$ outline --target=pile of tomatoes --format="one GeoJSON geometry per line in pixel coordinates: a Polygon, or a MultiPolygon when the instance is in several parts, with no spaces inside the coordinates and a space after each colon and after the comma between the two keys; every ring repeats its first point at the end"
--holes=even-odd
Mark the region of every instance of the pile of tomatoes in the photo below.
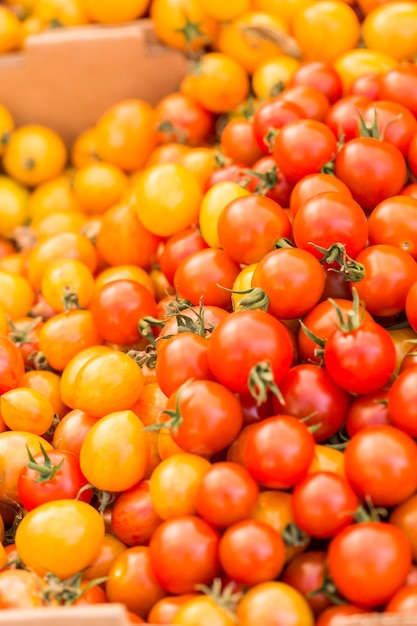
{"type": "MultiPolygon", "coordinates": [[[[417,614],[417,65],[417,3],[360,0],[358,6],[336,0],[153,0],[149,12],[160,40],[190,56],[190,69],[179,88],[154,107],[135,97],[115,104],[69,148],[53,130],[39,125],[15,127],[12,112],[0,107],[0,609],[115,602],[124,604],[131,622],[193,626],[334,626],[339,618],[371,612],[417,614]]],[[[40,7],[49,7],[47,22],[64,20],[52,11],[99,6],[113,22],[139,17],[148,9],[148,3],[118,0],[119,19],[113,2],[28,0],[29,21],[40,7]]]]}

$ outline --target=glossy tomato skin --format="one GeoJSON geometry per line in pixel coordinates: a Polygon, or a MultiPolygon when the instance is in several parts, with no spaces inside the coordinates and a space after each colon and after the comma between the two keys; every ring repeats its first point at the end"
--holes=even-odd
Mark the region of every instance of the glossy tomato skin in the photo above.
{"type": "Polygon", "coordinates": [[[410,287],[407,295],[405,305],[405,310],[408,321],[413,330],[417,330],[417,282],[410,287]]]}
{"type": "Polygon", "coordinates": [[[222,536],[219,546],[219,557],[223,570],[236,582],[251,586],[277,578],[282,571],[285,561],[285,546],[282,537],[266,524],[256,520],[244,520],[229,527],[222,536]]]}
{"type": "Polygon", "coordinates": [[[371,245],[380,244],[388,244],[397,246],[408,253],[415,259],[417,259],[417,239],[416,235],[417,225],[417,198],[410,197],[405,195],[401,195],[386,199],[376,206],[369,217],[368,225],[369,227],[369,242],[371,245]]]}
{"type": "Polygon", "coordinates": [[[270,144],[266,139],[269,132],[273,129],[279,130],[286,124],[295,120],[301,119],[305,117],[303,110],[293,102],[286,101],[279,97],[267,101],[256,109],[253,120],[254,131],[257,142],[264,153],[270,154],[270,144]]]}
{"type": "Polygon", "coordinates": [[[412,172],[416,177],[417,173],[417,134],[416,132],[411,140],[409,147],[408,158],[408,162],[412,172]]]}
{"type": "Polygon", "coordinates": [[[390,425],[391,421],[388,406],[388,390],[383,389],[378,391],[363,395],[354,398],[347,411],[345,423],[346,429],[349,437],[353,437],[357,433],[369,426],[378,425],[390,425]]]}
{"type": "Polygon", "coordinates": [[[417,585],[410,585],[399,590],[391,599],[385,609],[387,613],[406,614],[414,615],[417,609],[417,585]]]}
{"type": "Polygon", "coordinates": [[[348,95],[336,102],[329,110],[326,116],[325,123],[330,128],[337,139],[342,136],[346,143],[357,136],[359,124],[359,115],[363,115],[368,105],[371,105],[371,99],[365,96],[359,95],[348,95]]]}
{"type": "Polygon", "coordinates": [[[390,524],[373,522],[366,522],[347,527],[336,536],[330,544],[328,554],[329,573],[338,590],[349,601],[361,607],[370,609],[386,603],[405,583],[411,564],[411,549],[409,541],[402,531],[390,524]]]}
{"type": "Polygon", "coordinates": [[[343,424],[350,401],[349,394],[334,382],[332,378],[324,368],[311,364],[301,364],[292,368],[280,384],[280,390],[284,400],[284,405],[274,396],[273,405],[276,413],[285,412],[299,419],[311,417],[307,423],[308,427],[321,425],[314,433],[315,440],[319,442],[327,440],[339,431],[343,424]]]}
{"type": "Polygon", "coordinates": [[[269,299],[268,312],[278,319],[287,320],[303,316],[315,306],[319,301],[323,291],[325,278],[323,269],[318,260],[308,251],[296,248],[279,248],[269,253],[258,262],[252,278],[252,287],[259,288],[265,292],[269,299]]]}
{"type": "Polygon", "coordinates": [[[388,395],[388,408],[392,424],[414,438],[417,437],[417,425],[416,398],[417,366],[412,366],[401,373],[391,386],[388,395]]]}
{"type": "Polygon", "coordinates": [[[407,296],[411,287],[417,280],[417,263],[408,253],[395,246],[387,244],[377,244],[366,247],[357,257],[356,261],[364,266],[365,272],[365,277],[354,285],[368,312],[372,315],[386,317],[400,313],[405,310],[407,296]]]}
{"type": "Polygon", "coordinates": [[[293,493],[292,506],[295,521],[297,526],[313,537],[324,539],[335,536],[344,528],[353,522],[358,503],[358,499],[349,483],[345,478],[329,472],[318,472],[308,476],[296,486],[293,493]]]}
{"type": "Polygon", "coordinates": [[[255,195],[251,195],[234,200],[227,205],[220,215],[218,226],[218,233],[221,246],[237,263],[248,265],[260,261],[265,255],[273,250],[276,240],[283,237],[288,238],[291,232],[290,222],[284,210],[275,202],[269,198],[255,195]]]}
{"type": "Polygon", "coordinates": [[[347,186],[341,181],[330,174],[316,173],[304,177],[296,183],[291,193],[290,204],[290,209],[292,216],[295,216],[301,206],[315,196],[327,192],[341,193],[351,197],[351,193],[347,186]]]}
{"type": "Polygon", "coordinates": [[[177,594],[190,593],[194,591],[197,584],[210,584],[219,571],[218,545],[220,537],[217,531],[202,519],[192,516],[185,516],[164,522],[154,533],[150,542],[150,554],[152,566],[159,584],[170,593],[177,594]],[[186,562],[188,567],[183,567],[186,562]]]}
{"type": "Polygon", "coordinates": [[[297,590],[305,597],[316,617],[320,615],[327,607],[331,606],[331,602],[327,597],[325,593],[317,593],[311,594],[322,587],[324,583],[326,572],[326,562],[327,556],[325,551],[313,550],[295,557],[287,566],[282,577],[282,581],[297,590]]]}
{"type": "Polygon", "coordinates": [[[417,535],[416,531],[417,509],[417,496],[413,494],[413,496],[393,509],[389,519],[389,522],[400,529],[407,537],[410,543],[414,561],[417,556],[417,535]]]}
{"type": "Polygon", "coordinates": [[[161,518],[157,515],[153,506],[150,494],[149,481],[142,481],[125,491],[118,497],[112,509],[111,516],[111,526],[114,533],[118,539],[128,546],[147,545],[153,533],[162,522],[161,518]]]}
{"type": "Polygon", "coordinates": [[[305,477],[314,456],[314,439],[305,424],[293,417],[285,415],[278,415],[266,419],[261,422],[250,427],[244,451],[244,463],[251,474],[259,483],[266,487],[277,489],[286,489],[296,484],[305,477]]]}
{"type": "Polygon", "coordinates": [[[278,385],[289,370],[292,361],[293,351],[290,340],[283,324],[267,313],[250,311],[240,311],[233,313],[220,322],[211,335],[209,342],[208,358],[210,368],[217,380],[235,393],[245,395],[249,394],[248,379],[253,367],[262,362],[269,362],[275,381],[278,385]],[[263,341],[258,341],[261,336],[263,341]]]}
{"type": "Polygon", "coordinates": [[[369,97],[372,100],[378,100],[381,88],[381,81],[382,75],[376,72],[361,75],[352,83],[350,91],[353,95],[369,97]]]}
{"type": "Polygon", "coordinates": [[[336,152],[336,139],[330,130],[321,122],[314,120],[297,120],[286,125],[278,135],[274,143],[273,156],[280,170],[288,180],[295,183],[303,177],[320,171],[323,166],[333,158],[336,152]]]}
{"type": "Polygon", "coordinates": [[[354,393],[368,393],[379,390],[387,384],[395,370],[396,358],[395,346],[387,330],[373,322],[368,324],[364,323],[356,330],[345,332],[337,329],[327,340],[324,350],[324,360],[326,368],[333,380],[342,388],[354,393]]]}
{"type": "Polygon", "coordinates": [[[336,156],[334,169],[335,175],[339,178],[349,187],[353,197],[365,211],[369,212],[383,200],[399,193],[407,181],[407,171],[405,159],[397,147],[387,142],[372,138],[362,137],[346,142],[336,156]]]}
{"type": "Polygon", "coordinates": [[[21,353],[14,343],[10,339],[5,336],[0,336],[0,394],[2,394],[17,387],[21,378],[25,371],[23,358],[21,353]]]}
{"type": "Polygon", "coordinates": [[[138,321],[144,316],[156,316],[156,303],[154,297],[146,287],[135,282],[124,280],[118,280],[105,285],[95,296],[90,304],[90,308],[98,333],[107,341],[122,344],[128,344],[138,341],[141,337],[138,327],[138,321]]]}
{"type": "MultiPolygon", "coordinates": [[[[71,452],[53,450],[46,453],[53,467],[61,464],[59,469],[55,476],[48,480],[41,481],[42,475],[37,471],[28,467],[24,468],[19,477],[18,484],[19,499],[24,507],[29,511],[43,503],[56,500],[65,499],[77,499],[78,491],[87,484],[87,480],[82,474],[79,462],[79,458],[71,452]]],[[[80,495],[79,500],[86,502],[90,502],[93,494],[91,489],[87,489],[80,495]]],[[[36,462],[41,465],[45,465],[45,459],[43,455],[38,455],[34,457],[36,462]]]]}
{"type": "Polygon", "coordinates": [[[336,626],[340,619],[345,617],[357,615],[366,614],[368,611],[352,604],[344,604],[340,606],[332,606],[326,609],[319,617],[316,623],[316,626],[336,626]]]}
{"type": "Polygon", "coordinates": [[[351,198],[342,193],[324,192],[308,200],[299,208],[293,222],[293,237],[297,247],[308,251],[320,260],[324,255],[313,244],[318,245],[326,249],[337,242],[345,245],[347,254],[354,258],[365,247],[368,237],[368,227],[366,217],[360,205],[351,198]]]}
{"type": "Polygon", "coordinates": [[[413,115],[417,117],[417,72],[415,67],[412,63],[407,63],[391,70],[382,77],[380,97],[386,100],[391,100],[399,103],[408,108],[413,115]]]}
{"type": "MultiPolygon", "coordinates": [[[[167,403],[167,411],[178,411],[181,419],[179,426],[172,434],[174,440],[184,451],[204,456],[210,456],[228,447],[235,439],[242,427],[243,421],[243,413],[238,399],[228,388],[214,381],[195,381],[191,380],[170,396],[167,403]]],[[[165,422],[169,419],[167,415],[163,415],[165,422]]]]}
{"type": "Polygon", "coordinates": [[[396,146],[401,152],[404,157],[407,158],[411,141],[417,130],[417,120],[407,107],[395,102],[384,100],[379,100],[369,105],[366,109],[363,117],[366,124],[377,127],[380,135],[384,140],[396,146]]]}
{"type": "Polygon", "coordinates": [[[251,626],[254,624],[263,624],[263,626],[280,626],[280,624],[290,624],[293,626],[313,626],[314,622],[313,612],[307,602],[299,592],[290,586],[282,582],[268,582],[257,585],[248,591],[238,605],[236,612],[240,626],[251,626]]]}
{"type": "Polygon", "coordinates": [[[165,243],[160,259],[161,270],[172,285],[175,273],[181,261],[197,251],[207,247],[206,243],[199,232],[194,228],[188,228],[181,232],[171,236],[165,243]]]}
{"type": "Polygon", "coordinates": [[[314,87],[298,84],[300,85],[291,85],[285,88],[281,95],[282,99],[296,104],[302,109],[305,118],[322,122],[324,119],[329,108],[330,104],[328,99],[322,91],[314,87]]]}
{"type": "Polygon", "coordinates": [[[252,166],[254,162],[262,156],[263,152],[256,139],[252,122],[242,117],[236,117],[227,123],[221,134],[220,143],[222,149],[225,155],[234,161],[242,163],[248,167],[252,166]]]}

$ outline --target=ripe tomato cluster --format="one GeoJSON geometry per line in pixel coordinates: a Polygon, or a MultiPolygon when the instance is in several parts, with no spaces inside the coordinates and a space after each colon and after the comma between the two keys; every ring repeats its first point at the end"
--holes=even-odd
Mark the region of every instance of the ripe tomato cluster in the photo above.
{"type": "MultiPolygon", "coordinates": [[[[226,626],[334,626],[340,617],[375,612],[417,615],[417,197],[417,2],[311,0],[152,0],[149,13],[161,41],[188,54],[193,62],[179,89],[154,106],[134,97],[115,104],[69,148],[52,129],[37,125],[16,127],[10,111],[0,108],[0,609],[118,602],[125,605],[132,623],[226,626]]],[[[118,2],[25,0],[26,22],[76,24],[68,17],[88,8],[96,22],[118,22],[144,15],[149,5],[142,0],[118,2]]],[[[0,9],[0,52],[4,28],[0,9]]]]}

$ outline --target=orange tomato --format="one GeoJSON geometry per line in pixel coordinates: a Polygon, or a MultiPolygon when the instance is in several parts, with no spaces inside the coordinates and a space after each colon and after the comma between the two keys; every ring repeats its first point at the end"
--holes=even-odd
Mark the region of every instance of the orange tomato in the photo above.
{"type": "Polygon", "coordinates": [[[29,388],[18,387],[3,394],[0,399],[0,410],[2,418],[10,430],[15,431],[22,431],[39,435],[44,435],[52,425],[54,418],[54,410],[52,405],[44,395],[37,391],[29,388]]]}
{"type": "Polygon", "coordinates": [[[194,148],[187,152],[183,157],[181,163],[187,170],[193,173],[201,187],[204,189],[209,178],[215,167],[215,156],[213,148],[203,148],[194,148]]]}
{"type": "Polygon", "coordinates": [[[126,171],[133,171],[138,169],[143,165],[156,144],[155,113],[152,107],[145,102],[140,100],[131,99],[120,102],[109,109],[98,121],[95,132],[98,152],[103,160],[117,166],[126,171]]]}
{"type": "Polygon", "coordinates": [[[82,443],[90,429],[97,421],[97,419],[81,411],[74,409],[66,414],[59,422],[55,429],[53,437],[53,444],[54,448],[71,452],[79,456],[82,443]]]}
{"type": "MultiPolygon", "coordinates": [[[[178,143],[165,143],[155,148],[150,155],[145,164],[145,167],[151,167],[151,166],[163,163],[182,163],[184,157],[190,152],[191,148],[186,145],[178,143]]],[[[132,183],[135,184],[141,176],[141,170],[132,175],[132,183]]]]}
{"type": "Polygon", "coordinates": [[[217,28],[217,21],[204,12],[204,8],[199,0],[153,0],[151,6],[150,13],[157,37],[165,44],[171,47],[181,50],[198,50],[210,43],[214,38],[217,28]]]}
{"type": "Polygon", "coordinates": [[[119,539],[109,534],[105,534],[99,552],[90,565],[85,569],[83,576],[85,580],[91,580],[107,576],[117,556],[127,549],[126,545],[122,543],[119,539]]]}
{"type": "Polygon", "coordinates": [[[307,6],[314,4],[314,0],[253,0],[253,6],[254,10],[273,14],[284,20],[291,27],[295,16],[307,6]]]}
{"type": "Polygon", "coordinates": [[[128,280],[136,282],[148,288],[151,293],[155,296],[155,289],[150,275],[142,268],[132,264],[133,265],[120,265],[103,270],[97,277],[95,281],[94,294],[97,294],[107,284],[119,280],[128,280]]]}
{"type": "Polygon", "coordinates": [[[99,355],[111,353],[110,347],[99,345],[95,345],[78,352],[69,362],[62,373],[60,381],[60,391],[63,402],[68,406],[73,409],[75,408],[74,393],[74,386],[75,380],[82,367],[92,358],[99,355]]]}
{"type": "Polygon", "coordinates": [[[322,445],[316,444],[315,447],[315,455],[308,472],[310,474],[317,472],[330,472],[345,476],[344,454],[339,450],[322,445]]]}
{"type": "Polygon", "coordinates": [[[282,86],[286,86],[290,83],[291,79],[300,65],[300,62],[292,57],[284,55],[273,57],[258,65],[252,76],[252,84],[254,92],[258,98],[265,98],[272,95],[280,90],[282,86]]]}
{"type": "Polygon", "coordinates": [[[9,138],[10,134],[13,130],[15,126],[13,118],[9,111],[4,105],[0,104],[0,156],[4,153],[4,149],[6,145],[9,138]]]}
{"type": "Polygon", "coordinates": [[[73,183],[73,188],[74,194],[81,207],[85,212],[92,213],[102,213],[120,201],[128,186],[128,178],[120,168],[109,163],[104,163],[99,162],[87,165],[77,171],[74,176],[73,183]]]}
{"type": "Polygon", "coordinates": [[[6,313],[13,321],[27,315],[35,301],[35,294],[28,280],[21,275],[2,270],[0,270],[0,305],[6,313]]]}
{"type": "Polygon", "coordinates": [[[5,171],[19,182],[28,186],[33,187],[56,177],[62,173],[67,160],[67,151],[64,143],[58,134],[46,127],[38,125],[25,125],[14,131],[7,145],[3,158],[3,164],[5,171]]]}
{"type": "Polygon", "coordinates": [[[176,443],[171,436],[167,431],[162,429],[158,435],[158,452],[162,460],[168,459],[174,455],[183,454],[184,452],[176,443]]]}
{"type": "Polygon", "coordinates": [[[57,24],[63,26],[78,26],[87,24],[89,20],[84,4],[83,0],[36,0],[35,2],[33,15],[41,20],[46,24],[57,24]]]}
{"type": "Polygon", "coordinates": [[[14,233],[15,228],[23,225],[28,218],[28,199],[29,195],[27,189],[17,182],[6,176],[0,176],[0,236],[9,236],[14,233]]]}
{"type": "Polygon", "coordinates": [[[409,1],[403,1],[401,2],[391,2],[380,6],[372,10],[365,18],[362,28],[363,38],[367,47],[376,51],[387,54],[398,60],[413,60],[417,53],[417,3],[409,1]]]}
{"type": "Polygon", "coordinates": [[[4,6],[0,6],[0,54],[11,52],[20,48],[23,40],[23,29],[19,20],[13,12],[4,6]]]}
{"type": "Polygon", "coordinates": [[[0,258],[0,269],[5,271],[22,275],[26,275],[26,263],[27,255],[21,252],[17,253],[10,254],[0,258]]]}
{"type": "Polygon", "coordinates": [[[39,241],[61,233],[71,232],[80,233],[87,223],[87,217],[79,212],[61,211],[63,212],[55,212],[46,216],[41,219],[32,221],[31,226],[39,241]]]}
{"type": "Polygon", "coordinates": [[[105,24],[121,23],[133,20],[140,17],[146,13],[150,0],[124,0],[116,4],[113,0],[84,0],[85,7],[90,17],[93,21],[105,24]]]}
{"type": "Polygon", "coordinates": [[[80,207],[73,193],[71,179],[67,176],[63,175],[46,182],[38,186],[31,194],[28,201],[28,211],[31,218],[35,221],[40,220],[50,214],[57,212],[70,212],[79,211],[80,207]]]}
{"type": "Polygon", "coordinates": [[[60,312],[71,309],[74,305],[81,308],[85,308],[90,302],[92,298],[94,290],[94,277],[88,268],[81,261],[68,259],[64,259],[55,261],[48,266],[45,271],[42,278],[41,289],[42,294],[46,301],[55,311],[60,312]]]}
{"type": "Polygon", "coordinates": [[[195,593],[193,594],[184,594],[176,596],[169,596],[160,600],[154,604],[148,616],[149,623],[154,624],[162,624],[166,625],[171,624],[176,615],[183,604],[196,597],[199,597],[199,594],[195,593]]]}
{"type": "Polygon", "coordinates": [[[145,426],[149,426],[158,423],[161,413],[165,410],[168,398],[166,396],[162,391],[157,383],[151,383],[144,387],[136,403],[132,406],[131,410],[135,413],[145,426]]]}
{"type": "Polygon", "coordinates": [[[88,128],[78,136],[72,145],[70,156],[72,165],[77,169],[83,168],[88,165],[93,164],[100,160],[97,150],[97,142],[95,128],[88,128]]]}
{"type": "Polygon", "coordinates": [[[31,389],[40,393],[44,396],[52,406],[55,414],[62,418],[68,410],[61,398],[60,391],[60,378],[56,373],[45,370],[33,370],[25,373],[21,379],[20,378],[19,386],[31,389]]]}
{"type": "Polygon", "coordinates": [[[349,93],[351,86],[358,77],[374,73],[384,73],[397,66],[397,61],[392,56],[368,49],[358,48],[347,52],[338,57],[334,63],[334,67],[342,80],[345,93],[349,93]]]}

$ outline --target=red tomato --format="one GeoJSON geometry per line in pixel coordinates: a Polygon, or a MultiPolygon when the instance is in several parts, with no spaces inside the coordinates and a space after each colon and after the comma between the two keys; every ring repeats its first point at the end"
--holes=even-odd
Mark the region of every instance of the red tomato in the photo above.
{"type": "Polygon", "coordinates": [[[391,387],[388,394],[388,408],[392,424],[412,437],[417,437],[417,366],[412,366],[401,373],[394,382],[391,387]]]}
{"type": "Polygon", "coordinates": [[[222,536],[219,546],[219,556],[222,569],[236,582],[251,586],[278,578],[283,568],[285,561],[285,546],[280,534],[266,524],[257,520],[243,520],[229,527],[222,536]]]}
{"type": "Polygon", "coordinates": [[[388,198],[376,206],[369,217],[368,225],[369,229],[369,242],[371,245],[380,244],[388,244],[396,246],[407,252],[415,259],[417,259],[417,199],[404,195],[400,195],[388,198]]]}
{"type": "Polygon", "coordinates": [[[208,112],[197,104],[193,99],[182,93],[174,92],[161,99],[155,109],[157,126],[159,131],[159,135],[164,142],[177,141],[184,141],[190,145],[197,145],[201,143],[211,131],[213,127],[213,116],[208,112]]]}
{"type": "Polygon", "coordinates": [[[207,180],[204,191],[206,191],[216,184],[218,183],[227,181],[234,182],[241,184],[246,184],[248,176],[244,171],[247,167],[243,164],[239,163],[232,163],[221,167],[220,167],[212,172],[207,180]]]}
{"type": "Polygon", "coordinates": [[[230,293],[221,287],[232,289],[234,281],[240,271],[240,267],[224,250],[208,248],[196,252],[183,260],[176,271],[174,279],[174,285],[179,295],[196,305],[198,305],[202,297],[204,305],[211,305],[231,309],[231,300],[230,293]]]}
{"type": "Polygon", "coordinates": [[[370,74],[365,74],[356,78],[351,87],[350,90],[353,95],[362,96],[366,97],[372,100],[378,100],[381,89],[381,82],[382,74],[376,73],[368,73],[370,74]]]}
{"type": "Polygon", "coordinates": [[[310,61],[302,64],[294,73],[291,80],[291,85],[302,85],[308,87],[313,87],[325,95],[331,104],[339,100],[343,94],[343,86],[342,81],[339,75],[332,66],[320,61],[310,61]]]}
{"type": "Polygon", "coordinates": [[[258,503],[259,490],[257,484],[246,469],[240,465],[229,462],[221,462],[213,465],[203,477],[197,492],[196,506],[198,514],[208,522],[219,528],[226,528],[237,522],[250,518],[258,503]]]}
{"type": "Polygon", "coordinates": [[[314,196],[301,205],[295,216],[293,223],[293,237],[297,247],[308,251],[320,260],[324,255],[314,245],[318,245],[327,249],[337,242],[345,245],[347,254],[354,259],[365,246],[368,239],[368,225],[366,217],[360,205],[352,198],[343,193],[331,192],[325,192],[314,196]]]}
{"type": "Polygon", "coordinates": [[[295,103],[303,112],[305,117],[311,120],[324,121],[327,112],[330,106],[330,102],[324,93],[315,87],[304,84],[297,84],[299,85],[289,86],[283,91],[280,96],[283,100],[295,103]]]}
{"type": "Polygon", "coordinates": [[[156,300],[147,287],[136,282],[128,280],[119,280],[106,284],[93,298],[90,308],[97,331],[106,341],[124,345],[138,341],[141,337],[138,327],[138,321],[144,316],[156,316],[156,300]]]}
{"type": "Polygon", "coordinates": [[[319,172],[324,165],[333,159],[337,148],[335,137],[326,125],[318,121],[309,119],[302,119],[289,123],[282,128],[275,141],[273,149],[273,157],[280,170],[289,181],[296,182],[307,175],[319,172]]]}
{"type": "Polygon", "coordinates": [[[331,542],[328,551],[328,561],[329,573],[338,590],[349,601],[362,607],[371,608],[384,604],[404,585],[411,566],[411,549],[409,541],[402,531],[391,524],[372,522],[367,522],[349,526],[340,532],[331,542]]]}
{"type": "Polygon", "coordinates": [[[406,298],[405,309],[408,321],[413,330],[417,330],[417,282],[411,286],[409,290],[406,298]]]}
{"type": "Polygon", "coordinates": [[[314,613],[315,616],[319,616],[327,607],[331,606],[331,601],[327,596],[325,592],[321,593],[316,592],[325,585],[326,569],[326,562],[327,556],[326,552],[317,550],[308,552],[300,555],[293,559],[287,566],[281,579],[285,583],[289,585],[301,593],[306,599],[314,613]]]}
{"type": "Polygon", "coordinates": [[[189,379],[198,380],[214,380],[208,364],[208,350],[209,344],[206,338],[190,332],[182,332],[158,343],[156,366],[156,375],[158,383],[165,395],[169,396],[177,390],[183,384],[189,379]]]}
{"type": "Polygon", "coordinates": [[[218,532],[202,519],[192,516],[185,516],[165,521],[154,533],[150,542],[150,552],[151,562],[157,579],[164,589],[171,593],[176,594],[190,593],[194,591],[197,584],[210,584],[219,571],[218,547],[220,538],[218,532]]]}
{"type": "Polygon", "coordinates": [[[266,389],[280,382],[288,372],[291,364],[293,353],[291,342],[283,324],[267,313],[249,310],[236,312],[223,319],[215,329],[210,337],[208,355],[210,368],[217,380],[235,393],[246,395],[251,391],[252,395],[262,401],[266,399],[266,389]],[[264,390],[259,389],[263,379],[264,390]],[[262,336],[262,343],[258,340],[262,336]]]}
{"type": "Polygon", "coordinates": [[[387,384],[394,372],[396,364],[396,353],[394,344],[390,335],[382,326],[373,322],[369,323],[359,321],[351,330],[347,327],[335,330],[328,339],[324,348],[324,362],[327,370],[335,382],[341,387],[352,393],[368,393],[379,390],[387,384]]]}
{"type": "Polygon", "coordinates": [[[299,419],[311,416],[307,423],[308,426],[320,426],[314,433],[314,439],[319,442],[327,440],[338,432],[343,425],[350,400],[349,394],[336,384],[325,369],[311,364],[302,364],[292,368],[280,384],[280,389],[283,399],[283,405],[277,397],[273,400],[275,413],[285,412],[299,419]]]}
{"type": "Polygon", "coordinates": [[[305,424],[293,417],[285,415],[278,415],[266,419],[249,427],[244,450],[244,461],[245,465],[253,477],[264,486],[276,489],[287,489],[296,484],[305,477],[314,457],[314,439],[305,424]]]}
{"type": "Polygon", "coordinates": [[[390,143],[373,138],[363,137],[346,142],[335,157],[334,172],[337,178],[341,179],[349,188],[353,197],[362,207],[366,211],[370,211],[383,200],[399,193],[407,181],[407,171],[405,159],[398,148],[390,143]]]}
{"type": "Polygon", "coordinates": [[[417,612],[417,584],[405,587],[399,590],[391,599],[385,608],[385,612],[406,615],[415,615],[417,612]]]}
{"type": "Polygon", "coordinates": [[[404,63],[392,69],[382,76],[381,81],[381,88],[379,96],[381,99],[394,101],[399,103],[406,107],[415,116],[417,116],[417,69],[413,63],[404,63]]]}
{"type": "Polygon", "coordinates": [[[352,437],[345,450],[345,462],[346,476],[356,493],[363,499],[368,495],[375,506],[395,506],[410,497],[417,489],[417,446],[409,436],[398,429],[388,425],[376,425],[367,427],[352,437]]]}
{"type": "Polygon", "coordinates": [[[371,99],[365,96],[359,95],[350,95],[341,99],[331,106],[325,118],[325,123],[333,133],[336,139],[343,138],[345,142],[349,142],[353,138],[357,137],[360,115],[363,115],[368,105],[371,104],[371,99]]]}
{"type": "Polygon", "coordinates": [[[271,151],[271,147],[274,143],[273,139],[274,135],[271,131],[281,129],[285,124],[305,117],[303,110],[294,102],[284,100],[280,97],[272,99],[262,104],[256,109],[253,120],[253,127],[255,136],[258,143],[263,152],[267,154],[271,151]]]}
{"type": "MultiPolygon", "coordinates": [[[[413,198],[417,199],[417,183],[411,183],[407,185],[401,190],[400,195],[409,196],[413,197],[413,198]]],[[[410,157],[409,159],[409,165],[410,163],[410,157]]],[[[417,172],[417,167],[416,170],[417,172]]]]}
{"type": "Polygon", "coordinates": [[[417,132],[416,132],[410,143],[408,157],[408,162],[411,170],[415,177],[416,175],[417,177],[417,132]]]}
{"type": "Polygon", "coordinates": [[[0,335],[0,395],[14,388],[18,387],[20,379],[21,379],[25,372],[23,357],[17,346],[8,338],[0,335]]]}
{"type": "Polygon", "coordinates": [[[263,152],[258,144],[254,127],[251,121],[244,118],[233,118],[227,123],[222,132],[220,140],[221,147],[225,155],[235,161],[243,164],[250,167],[257,159],[261,158],[263,152]]]}
{"type": "Polygon", "coordinates": [[[243,421],[243,413],[239,401],[231,391],[217,382],[207,381],[190,380],[170,396],[167,403],[166,414],[162,416],[167,427],[171,429],[173,439],[181,449],[187,452],[203,456],[210,456],[228,447],[235,439],[242,427],[243,421]]]}
{"type": "Polygon", "coordinates": [[[378,244],[367,247],[357,256],[356,261],[364,266],[365,277],[355,284],[359,297],[371,315],[386,317],[396,315],[405,310],[407,295],[411,287],[417,280],[417,264],[409,254],[401,249],[387,244],[378,244]]]}
{"type": "Polygon", "coordinates": [[[147,545],[156,529],[158,528],[162,521],[156,513],[152,503],[148,481],[141,481],[141,482],[122,493],[117,499],[111,511],[111,527],[115,536],[128,546],[147,545]]]}
{"type": "Polygon", "coordinates": [[[259,288],[265,292],[268,298],[268,312],[278,319],[292,319],[303,316],[311,310],[319,301],[324,288],[324,271],[318,260],[309,252],[296,248],[280,248],[269,253],[259,261],[252,278],[252,287],[259,288]]]}
{"type": "Polygon", "coordinates": [[[337,192],[351,197],[351,193],[347,186],[341,181],[332,175],[319,173],[306,176],[297,182],[292,191],[290,201],[290,207],[291,213],[294,217],[301,206],[313,197],[326,192],[337,192]]]}
{"type": "Polygon", "coordinates": [[[380,390],[368,394],[357,397],[352,402],[347,411],[345,425],[348,434],[351,438],[357,433],[369,426],[380,425],[387,425],[391,424],[389,412],[387,404],[388,402],[388,390],[380,390]]]}
{"type": "Polygon", "coordinates": [[[417,131],[417,120],[407,107],[395,102],[383,100],[370,103],[364,113],[363,118],[364,122],[371,131],[373,136],[381,137],[386,141],[396,146],[401,152],[405,158],[407,157],[411,141],[414,135],[417,131]],[[376,128],[376,135],[374,130],[376,128]]]}
{"type": "Polygon", "coordinates": [[[290,237],[291,227],[287,214],[277,203],[270,199],[262,196],[251,195],[239,198],[229,203],[221,213],[218,224],[218,235],[221,246],[236,263],[247,265],[260,261],[266,254],[274,249],[274,243],[281,238],[286,238],[290,237]]]}
{"type": "Polygon", "coordinates": [[[256,162],[252,167],[252,174],[253,182],[246,187],[251,191],[259,193],[258,189],[260,184],[261,193],[273,200],[285,208],[289,206],[290,197],[292,189],[292,185],[278,168],[272,156],[265,156],[256,162]]]}
{"type": "Polygon", "coordinates": [[[207,247],[206,243],[199,232],[194,228],[189,228],[170,237],[165,243],[160,259],[159,259],[162,272],[172,285],[175,273],[180,263],[192,254],[207,247]]]}
{"type": "Polygon", "coordinates": [[[34,456],[30,455],[28,464],[19,475],[18,484],[19,499],[23,506],[29,511],[42,504],[56,500],[71,499],[79,499],[84,502],[90,502],[92,495],[92,489],[87,489],[77,498],[79,490],[88,483],[81,470],[78,456],[70,452],[59,450],[51,450],[46,453],[43,449],[41,454],[34,456]]]}
{"type": "Polygon", "coordinates": [[[332,606],[326,609],[319,617],[316,623],[316,626],[337,626],[341,619],[345,617],[359,615],[368,613],[368,611],[366,610],[351,604],[345,604],[338,606],[332,606]]]}

